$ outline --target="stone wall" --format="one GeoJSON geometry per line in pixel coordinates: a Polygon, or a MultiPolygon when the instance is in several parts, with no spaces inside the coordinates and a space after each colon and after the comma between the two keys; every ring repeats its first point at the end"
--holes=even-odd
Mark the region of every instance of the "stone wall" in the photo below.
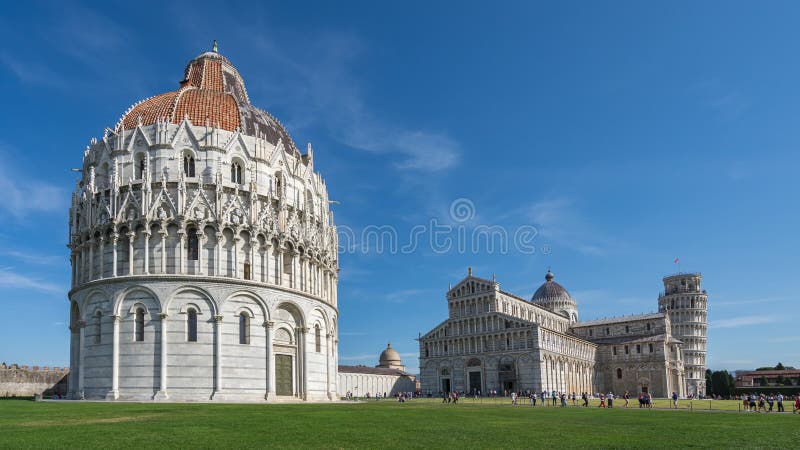
{"type": "Polygon", "coordinates": [[[3,362],[0,366],[0,397],[9,397],[32,396],[36,394],[48,396],[53,395],[65,396],[67,392],[69,373],[69,368],[54,368],[34,366],[20,366],[16,364],[7,365],[3,362]]]}

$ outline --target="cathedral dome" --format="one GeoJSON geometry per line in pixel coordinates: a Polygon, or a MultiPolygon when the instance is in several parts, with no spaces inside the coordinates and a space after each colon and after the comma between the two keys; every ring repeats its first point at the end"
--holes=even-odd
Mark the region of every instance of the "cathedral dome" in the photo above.
{"type": "Polygon", "coordinates": [[[565,288],[553,280],[554,276],[549,270],[545,277],[546,281],[537,289],[530,302],[537,303],[547,303],[559,300],[567,300],[574,301],[565,288]]]}
{"type": "Polygon", "coordinates": [[[145,99],[135,104],[124,113],[116,125],[116,129],[132,129],[139,125],[151,125],[159,121],[178,124],[185,118],[189,119],[194,126],[211,126],[230,131],[241,130],[243,134],[262,138],[275,145],[281,140],[287,152],[300,155],[295,144],[282,124],[269,113],[256,107],[251,104],[242,78],[238,71],[227,58],[218,53],[215,41],[213,50],[201,54],[188,63],[178,89],[145,99]]]}

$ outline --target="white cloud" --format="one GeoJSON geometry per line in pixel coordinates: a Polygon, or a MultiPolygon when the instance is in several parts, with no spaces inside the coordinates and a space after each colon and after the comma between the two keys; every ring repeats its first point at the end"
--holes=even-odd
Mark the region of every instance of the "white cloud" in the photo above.
{"type": "Polygon", "coordinates": [[[778,317],[772,316],[765,316],[751,315],[749,316],[743,316],[717,320],[715,320],[709,323],[709,327],[714,329],[733,328],[743,326],[747,326],[778,322],[782,320],[778,317]]]}
{"type": "Polygon", "coordinates": [[[540,237],[545,240],[550,240],[554,243],[563,245],[583,254],[596,256],[606,254],[612,245],[620,246],[587,224],[577,208],[574,200],[564,197],[555,197],[537,201],[523,209],[523,214],[537,226],[540,237]]]}
{"type": "Polygon", "coordinates": [[[4,193],[0,198],[0,210],[4,211],[17,219],[22,218],[32,213],[48,213],[57,212],[62,213],[68,209],[66,192],[62,189],[41,180],[37,180],[22,174],[16,168],[5,166],[0,158],[0,191],[4,193]]]}
{"type": "Polygon", "coordinates": [[[45,281],[15,272],[10,268],[0,268],[0,288],[19,289],[29,289],[52,294],[65,294],[68,290],[63,286],[45,281]]]}
{"type": "Polygon", "coordinates": [[[354,72],[355,63],[364,46],[356,36],[342,33],[326,33],[313,37],[294,35],[289,39],[280,39],[277,33],[264,34],[263,30],[254,31],[248,39],[256,45],[255,55],[271,63],[263,66],[263,72],[250,75],[248,85],[251,92],[263,91],[265,96],[284,105],[290,114],[287,121],[291,128],[296,130],[316,126],[325,128],[335,140],[354,148],[392,157],[396,168],[403,170],[434,171],[446,170],[457,164],[460,158],[459,144],[445,132],[426,129],[418,126],[395,123],[377,113],[366,101],[360,89],[361,81],[354,72]]]}
{"type": "Polygon", "coordinates": [[[3,253],[4,254],[25,263],[41,265],[56,265],[66,261],[66,257],[57,255],[46,255],[28,251],[8,250],[3,253]]]}

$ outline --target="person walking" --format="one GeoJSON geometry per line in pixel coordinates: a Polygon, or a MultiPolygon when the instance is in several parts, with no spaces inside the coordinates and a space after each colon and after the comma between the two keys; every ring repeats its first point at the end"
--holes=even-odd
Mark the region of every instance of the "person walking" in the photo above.
{"type": "Polygon", "coordinates": [[[795,398],[793,413],[793,414],[799,411],[800,409],[800,395],[797,395],[795,398]]]}
{"type": "Polygon", "coordinates": [[[630,396],[628,391],[625,391],[623,396],[624,402],[625,400],[624,407],[624,408],[628,408],[629,406],[629,398],[630,396]]]}
{"type": "Polygon", "coordinates": [[[599,395],[600,402],[599,407],[602,408],[606,408],[605,397],[605,395],[601,393],[599,395]]]}
{"type": "Polygon", "coordinates": [[[552,406],[556,406],[557,397],[558,395],[555,389],[551,392],[552,402],[552,406]]]}
{"type": "Polygon", "coordinates": [[[511,401],[512,405],[516,405],[517,403],[517,393],[512,391],[510,397],[511,397],[511,401]]]}
{"type": "Polygon", "coordinates": [[[675,392],[673,392],[671,397],[673,402],[672,407],[676,409],[678,408],[678,394],[675,392]]]}
{"type": "Polygon", "coordinates": [[[535,407],[536,403],[536,395],[534,392],[530,392],[529,396],[529,400],[530,406],[535,407]]]}
{"type": "Polygon", "coordinates": [[[583,392],[582,395],[582,399],[584,403],[583,405],[584,407],[588,407],[588,396],[586,392],[583,392]]]}
{"type": "Polygon", "coordinates": [[[612,408],[613,406],[613,402],[614,396],[612,392],[609,392],[607,396],[608,404],[608,408],[612,408]]]}
{"type": "Polygon", "coordinates": [[[567,407],[567,395],[566,393],[562,393],[561,396],[561,407],[567,407]]]}

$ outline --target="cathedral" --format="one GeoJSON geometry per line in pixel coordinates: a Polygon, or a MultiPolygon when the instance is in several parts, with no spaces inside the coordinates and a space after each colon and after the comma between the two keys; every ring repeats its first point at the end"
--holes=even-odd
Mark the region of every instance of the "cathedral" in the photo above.
{"type": "Polygon", "coordinates": [[[69,393],[72,398],[123,400],[325,401],[337,398],[338,330],[337,286],[338,274],[337,236],[325,181],[315,169],[311,144],[302,154],[277,118],[251,104],[243,78],[231,62],[217,51],[216,42],[212,51],[202,53],[188,63],[177,89],[136,102],[101,139],[93,139],[83,153],[82,173],[72,197],[69,224],[72,275],[70,328],[71,332],[69,393]]]}
{"type": "Polygon", "coordinates": [[[707,294],[700,286],[701,274],[693,273],[671,275],[663,279],[665,291],[658,296],[658,313],[579,322],[577,301],[555,279],[555,275],[548,270],[544,282],[535,292],[530,301],[501,290],[499,282],[473,276],[471,268],[467,277],[447,291],[448,318],[419,339],[422,393],[437,395],[442,392],[457,391],[472,394],[519,391],[578,393],[649,393],[656,397],[669,397],[673,391],[682,397],[705,394],[707,294]]]}

